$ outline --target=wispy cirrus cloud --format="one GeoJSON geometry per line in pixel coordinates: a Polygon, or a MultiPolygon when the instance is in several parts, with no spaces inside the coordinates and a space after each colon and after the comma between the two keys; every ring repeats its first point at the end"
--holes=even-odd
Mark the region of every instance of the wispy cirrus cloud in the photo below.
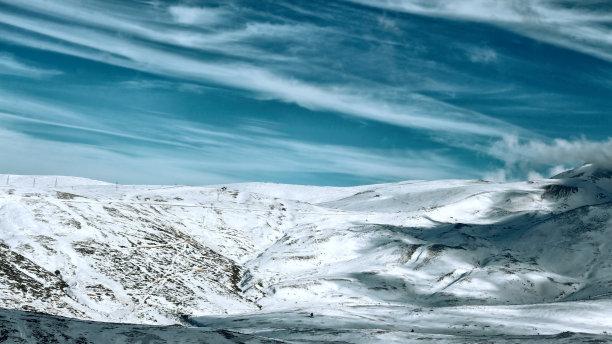
{"type": "Polygon", "coordinates": [[[208,26],[217,24],[222,22],[230,16],[229,12],[221,8],[188,6],[178,5],[173,5],[167,9],[177,23],[188,25],[201,25],[208,26]]]}
{"type": "MultiPolygon", "coordinates": [[[[569,133],[562,126],[571,115],[591,112],[597,117],[606,107],[601,85],[607,85],[608,48],[606,18],[581,7],[572,11],[552,1],[510,2],[475,0],[456,2],[405,0],[361,0],[334,2],[316,8],[319,3],[214,1],[197,3],[78,1],[0,0],[0,43],[13,50],[4,67],[36,79],[35,70],[54,63],[65,75],[43,81],[11,78],[12,86],[0,85],[0,115],[5,137],[13,137],[22,152],[35,145],[48,154],[52,146],[65,153],[72,141],[75,159],[95,165],[86,155],[99,154],[116,166],[133,166],[137,160],[144,166],[162,165],[160,156],[168,157],[173,166],[167,170],[184,176],[181,182],[198,183],[231,180],[274,180],[266,176],[312,174],[343,175],[360,180],[377,181],[416,178],[479,177],[480,171],[469,164],[484,160],[500,165],[550,165],[559,163],[553,156],[579,162],[597,154],[597,148],[573,147],[573,154],[554,153],[559,143],[549,138],[569,133]],[[539,53],[541,48],[559,52],[557,48],[517,37],[515,33],[596,56],[602,60],[568,52],[569,57],[585,59],[585,72],[574,69],[565,74],[565,65],[529,57],[498,39],[500,33],[539,53]],[[564,110],[563,121],[542,124],[541,117],[564,110]],[[347,138],[354,129],[371,136],[366,140],[347,138]],[[584,98],[603,104],[591,108],[579,105],[584,98]],[[488,25],[471,25],[473,21],[489,23],[506,29],[506,33],[488,25]],[[435,18],[399,16],[396,10],[435,18]],[[354,2],[394,10],[377,11],[354,2]],[[596,72],[588,70],[592,63],[598,64],[596,72]],[[591,74],[601,79],[596,87],[591,74]],[[42,57],[36,65],[31,57],[42,57]],[[449,39],[449,31],[458,34],[449,39]]],[[[171,176],[161,171],[147,182],[171,176]]],[[[30,158],[14,155],[15,160],[30,158]]]]}
{"type": "Polygon", "coordinates": [[[434,17],[441,17],[490,23],[537,40],[575,50],[607,60],[612,62],[612,14],[609,8],[604,7],[600,10],[589,9],[590,2],[566,4],[562,1],[550,0],[518,1],[479,0],[456,1],[436,0],[347,0],[353,2],[375,7],[434,17]]]}
{"type": "MultiPolygon", "coordinates": [[[[4,169],[26,174],[33,170],[46,174],[66,174],[66,166],[77,162],[84,168],[73,168],[70,173],[87,176],[109,181],[118,180],[130,183],[179,183],[190,184],[219,183],[229,181],[260,181],[273,180],[269,176],[291,176],[290,180],[299,181],[299,175],[343,175],[351,178],[373,182],[392,180],[444,178],[454,178],[453,171],[460,168],[460,162],[450,157],[427,151],[398,150],[392,153],[382,150],[337,145],[310,143],[286,138],[246,135],[242,132],[230,131],[213,127],[198,127],[185,123],[188,127],[172,122],[173,132],[166,132],[152,137],[67,125],[61,123],[26,119],[0,112],[3,121],[24,121],[41,125],[61,126],[72,131],[83,132],[89,137],[93,134],[109,135],[142,143],[137,145],[130,145],[127,155],[121,144],[115,143],[111,149],[102,144],[84,145],[39,138],[13,130],[0,129],[0,144],[13,147],[0,153],[4,169]],[[167,158],[160,158],[160,150],[167,153],[167,158]],[[171,141],[163,139],[164,135],[172,137],[171,141]]],[[[478,171],[463,169],[467,175],[478,177],[478,171]]],[[[334,180],[327,181],[321,180],[317,184],[335,184],[334,180]]]]}
{"type": "MultiPolygon", "coordinates": [[[[191,54],[161,48],[148,43],[148,39],[164,40],[171,43],[185,42],[184,34],[179,27],[160,30],[157,23],[150,27],[144,22],[107,14],[97,19],[93,15],[92,22],[96,25],[105,26],[105,31],[84,23],[85,9],[80,9],[76,3],[68,8],[43,2],[32,1],[19,5],[38,12],[45,9],[58,16],[68,16],[72,22],[27,16],[19,13],[0,13],[0,22],[51,39],[47,41],[32,37],[24,39],[18,34],[7,32],[2,38],[15,43],[40,48],[142,71],[199,82],[209,82],[252,92],[257,96],[288,102],[313,110],[336,112],[342,114],[404,127],[428,130],[499,137],[508,132],[527,132],[522,129],[473,111],[469,111],[437,101],[421,94],[407,94],[400,103],[393,100],[363,91],[363,86],[356,89],[350,85],[319,84],[288,76],[269,66],[242,61],[222,62],[195,57],[191,54]],[[125,36],[109,33],[106,29],[111,26],[131,35],[125,36]]],[[[250,32],[247,36],[273,34],[278,27],[274,26],[250,32]]],[[[215,37],[230,36],[237,40],[243,39],[240,34],[236,39],[235,29],[229,31],[215,32],[215,37]]],[[[267,24],[253,23],[246,26],[247,33],[253,27],[267,24]]],[[[193,46],[187,43],[183,48],[193,46]]],[[[166,27],[172,23],[165,22],[166,27]]]]}
{"type": "Polygon", "coordinates": [[[63,106],[22,94],[4,90],[0,88],[0,110],[9,113],[23,117],[42,120],[57,120],[64,121],[79,125],[89,122],[87,118],[81,114],[63,106]]]}
{"type": "Polygon", "coordinates": [[[11,54],[3,53],[0,52],[0,74],[17,76],[33,78],[44,78],[56,76],[62,74],[62,72],[57,70],[41,68],[18,60],[11,54]]]}
{"type": "Polygon", "coordinates": [[[470,61],[477,63],[492,63],[498,60],[498,54],[492,49],[484,47],[470,47],[466,53],[470,61]]]}
{"type": "Polygon", "coordinates": [[[214,52],[236,57],[272,60],[276,61],[288,59],[283,56],[257,47],[254,43],[274,40],[298,41],[300,36],[317,34],[317,28],[311,25],[262,22],[251,22],[239,19],[230,11],[221,7],[198,7],[173,5],[166,8],[135,7],[131,6],[117,8],[109,4],[102,4],[94,2],[81,2],[69,1],[63,2],[27,1],[16,3],[0,0],[0,3],[8,3],[17,8],[35,13],[42,13],[54,19],[50,22],[70,23],[65,27],[84,28],[92,32],[107,31],[120,32],[133,41],[148,44],[154,42],[197,51],[214,52]],[[128,16],[129,10],[139,14],[128,16]]]}
{"type": "MultiPolygon", "coordinates": [[[[133,183],[180,183],[191,184],[271,180],[266,176],[342,175],[352,179],[379,182],[390,180],[452,178],[454,170],[461,168],[466,176],[478,177],[478,171],[464,167],[451,155],[433,150],[414,149],[397,149],[391,152],[384,149],[365,148],[336,144],[324,144],[292,138],[274,131],[266,121],[247,119],[231,128],[200,124],[168,116],[163,113],[146,113],[125,109],[120,120],[94,107],[82,109],[83,114],[59,104],[25,95],[0,91],[0,144],[11,148],[0,153],[4,168],[17,173],[28,173],[28,169],[48,174],[66,174],[62,169],[71,161],[84,165],[86,170],[75,169],[73,173],[109,181],[118,180],[133,183]],[[63,133],[61,139],[54,135],[37,135],[33,133],[52,133],[59,130],[63,133]],[[158,172],[155,166],[164,166],[158,172]],[[126,175],[126,167],[132,172],[126,175]]],[[[309,178],[303,182],[312,182],[309,178]]]]}

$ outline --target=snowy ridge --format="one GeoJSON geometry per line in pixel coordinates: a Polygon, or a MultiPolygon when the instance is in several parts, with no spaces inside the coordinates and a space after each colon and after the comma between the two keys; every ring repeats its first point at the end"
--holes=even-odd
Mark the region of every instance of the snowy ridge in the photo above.
{"type": "Polygon", "coordinates": [[[36,188],[65,187],[85,186],[89,186],[112,185],[109,183],[85,178],[68,176],[52,176],[30,175],[14,175],[4,174],[0,176],[0,187],[7,188],[16,187],[25,188],[29,187],[36,188]]]}
{"type": "MultiPolygon", "coordinates": [[[[4,307],[100,321],[147,324],[169,324],[186,321],[185,316],[198,316],[188,323],[244,332],[266,333],[267,337],[294,340],[297,334],[281,330],[299,323],[310,327],[328,319],[367,328],[384,328],[396,334],[386,339],[403,338],[410,329],[443,335],[450,328],[465,334],[464,322],[470,320],[483,333],[517,335],[557,334],[564,331],[600,333],[612,327],[612,315],[607,306],[612,298],[612,173],[590,164],[546,180],[511,183],[460,180],[415,181],[344,188],[333,188],[254,183],[200,187],[172,186],[123,186],[79,179],[61,179],[55,187],[55,177],[36,177],[45,183],[32,187],[27,178],[11,177],[17,184],[0,188],[0,301],[4,307]],[[569,324],[547,315],[573,308],[589,315],[569,324]],[[425,324],[438,316],[441,326],[437,329],[425,324]],[[307,320],[309,312],[315,312],[320,319],[307,320]],[[520,316],[545,319],[535,323],[520,316]],[[501,321],[481,316],[494,313],[501,321]]],[[[321,340],[339,339],[323,330],[321,340]]]]}

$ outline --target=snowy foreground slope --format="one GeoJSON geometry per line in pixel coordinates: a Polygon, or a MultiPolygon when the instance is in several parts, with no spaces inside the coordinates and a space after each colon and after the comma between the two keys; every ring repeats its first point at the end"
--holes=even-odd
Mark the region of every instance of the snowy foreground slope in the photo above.
{"type": "Polygon", "coordinates": [[[426,339],[459,342],[496,341],[572,342],[612,340],[606,333],[612,331],[612,173],[590,164],[547,180],[515,183],[458,180],[416,181],[345,188],[313,187],[254,183],[205,187],[117,185],[69,177],[0,176],[0,201],[0,308],[0,338],[16,342],[28,332],[54,337],[64,334],[64,342],[100,342],[103,331],[128,343],[141,334],[153,342],[265,342],[269,340],[289,341],[404,342],[426,339]],[[190,327],[151,327],[144,324],[170,325],[179,323],[190,327]],[[52,331],[61,322],[62,331],[52,331]]]}

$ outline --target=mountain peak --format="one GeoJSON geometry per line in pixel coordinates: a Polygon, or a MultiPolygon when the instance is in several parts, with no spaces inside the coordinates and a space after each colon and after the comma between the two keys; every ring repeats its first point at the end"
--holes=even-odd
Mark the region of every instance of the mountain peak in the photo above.
{"type": "Polygon", "coordinates": [[[594,164],[585,164],[579,167],[565,171],[551,177],[551,179],[586,179],[595,181],[601,179],[605,179],[612,178],[612,169],[603,167],[598,164],[594,164]]]}

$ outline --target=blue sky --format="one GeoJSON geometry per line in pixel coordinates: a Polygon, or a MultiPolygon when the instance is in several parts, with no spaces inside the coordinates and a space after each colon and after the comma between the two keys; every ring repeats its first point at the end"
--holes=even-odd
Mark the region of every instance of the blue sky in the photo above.
{"type": "Polygon", "coordinates": [[[555,0],[515,1],[470,0],[460,1],[423,0],[253,1],[0,1],[0,168],[2,173],[75,175],[125,183],[194,184],[258,181],[327,185],[346,185],[414,179],[479,178],[502,180],[539,177],[585,162],[605,164],[612,162],[612,1],[577,1],[555,0]]]}

